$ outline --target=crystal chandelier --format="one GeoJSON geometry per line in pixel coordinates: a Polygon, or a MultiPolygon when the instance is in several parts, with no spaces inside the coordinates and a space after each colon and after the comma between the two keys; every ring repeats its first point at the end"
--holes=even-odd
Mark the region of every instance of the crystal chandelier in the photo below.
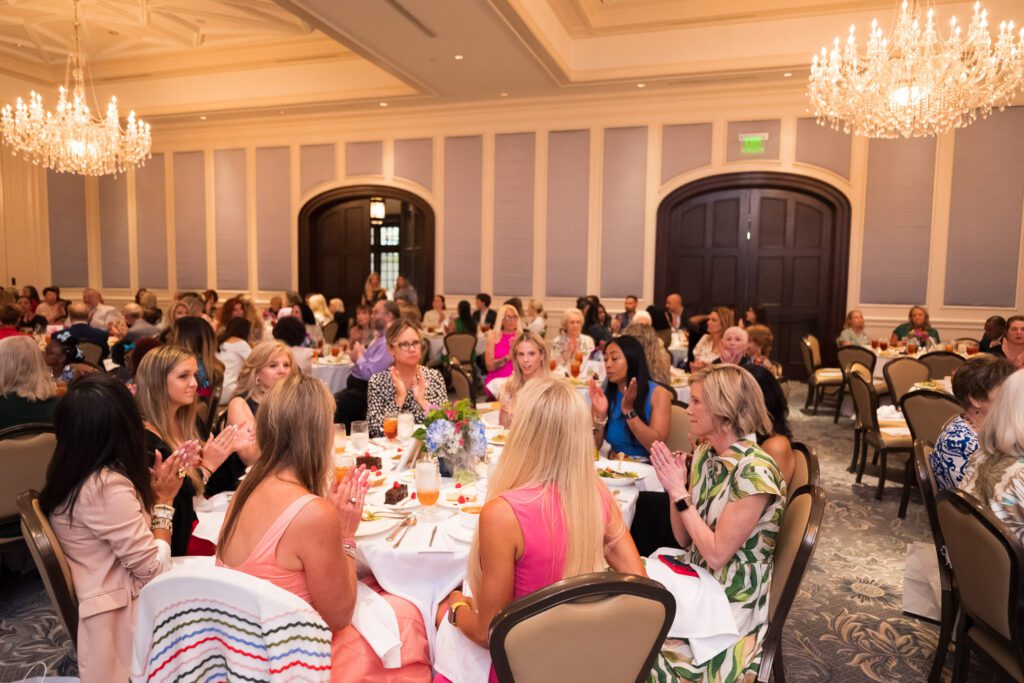
{"type": "Polygon", "coordinates": [[[79,32],[78,0],[74,1],[74,36],[73,51],[69,54],[64,85],[60,87],[56,112],[44,109],[41,96],[33,91],[27,104],[19,97],[13,109],[9,103],[0,113],[0,131],[4,140],[28,161],[57,171],[93,176],[122,173],[129,167],[142,164],[150,157],[151,144],[150,125],[135,118],[134,110],[128,114],[125,130],[120,127],[116,96],[111,98],[104,119],[94,118],[87,103],[84,79],[84,59],[81,53],[79,32]],[[73,83],[69,89],[69,73],[73,83]]]}
{"type": "Polygon", "coordinates": [[[859,55],[853,25],[844,47],[837,36],[830,52],[824,46],[812,61],[808,94],[814,114],[820,124],[866,137],[882,138],[935,136],[989,115],[994,107],[1007,107],[1024,80],[1024,29],[1015,42],[1013,21],[1000,23],[998,38],[994,44],[988,29],[986,12],[976,2],[973,19],[965,35],[953,17],[948,38],[943,38],[936,29],[933,9],[928,8],[923,23],[917,2],[912,7],[904,0],[890,41],[873,20],[865,55],[859,55]]]}

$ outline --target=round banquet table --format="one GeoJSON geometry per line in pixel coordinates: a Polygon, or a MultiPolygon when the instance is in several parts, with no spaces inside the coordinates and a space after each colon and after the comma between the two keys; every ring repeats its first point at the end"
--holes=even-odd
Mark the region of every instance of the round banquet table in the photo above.
{"type": "Polygon", "coordinates": [[[332,394],[340,391],[346,387],[347,380],[354,366],[353,362],[347,361],[338,363],[330,362],[326,362],[322,359],[318,359],[313,365],[312,370],[312,375],[324,383],[328,387],[332,394]]]}

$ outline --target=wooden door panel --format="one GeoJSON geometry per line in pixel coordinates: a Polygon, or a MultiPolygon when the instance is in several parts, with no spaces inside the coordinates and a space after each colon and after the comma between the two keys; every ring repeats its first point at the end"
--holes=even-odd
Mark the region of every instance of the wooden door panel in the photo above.
{"type": "Polygon", "coordinates": [[[820,257],[797,257],[792,259],[792,275],[793,279],[792,294],[789,304],[794,307],[806,307],[810,310],[806,313],[813,316],[819,302],[819,283],[821,266],[820,257]]]}
{"type": "Polygon", "coordinates": [[[700,204],[673,215],[678,216],[678,220],[673,221],[673,256],[678,258],[684,250],[703,247],[705,239],[705,225],[707,214],[707,204],[700,204]]]}
{"type": "Polygon", "coordinates": [[[740,223],[741,205],[741,197],[716,200],[713,205],[712,216],[712,248],[735,248],[739,246],[741,228],[740,223]]]}
{"type": "Polygon", "coordinates": [[[787,202],[786,199],[771,197],[763,197],[759,203],[758,224],[758,245],[760,249],[776,247],[783,248],[786,244],[787,202]]]}
{"type": "Polygon", "coordinates": [[[785,258],[780,256],[765,257],[761,255],[756,262],[757,276],[755,290],[757,294],[757,300],[760,305],[768,307],[783,305],[784,294],[785,258]]]}

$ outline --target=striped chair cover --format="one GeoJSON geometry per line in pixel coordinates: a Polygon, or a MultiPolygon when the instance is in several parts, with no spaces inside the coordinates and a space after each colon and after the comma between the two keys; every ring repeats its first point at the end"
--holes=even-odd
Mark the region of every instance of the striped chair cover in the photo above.
{"type": "Polygon", "coordinates": [[[332,633],[317,612],[305,601],[267,581],[228,568],[205,566],[183,566],[152,580],[140,593],[137,604],[132,673],[132,682],[158,683],[164,681],[208,681],[309,682],[330,680],[332,633]]]}

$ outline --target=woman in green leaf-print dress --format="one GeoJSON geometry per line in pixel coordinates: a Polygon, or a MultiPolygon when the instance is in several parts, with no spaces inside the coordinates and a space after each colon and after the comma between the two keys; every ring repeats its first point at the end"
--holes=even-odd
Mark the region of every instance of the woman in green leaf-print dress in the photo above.
{"type": "Polygon", "coordinates": [[[652,672],[649,681],[747,682],[755,680],[760,666],[762,640],[767,630],[769,593],[775,544],[785,506],[786,484],[773,458],[758,447],[752,433],[767,431],[770,423],[758,385],[750,374],[735,365],[712,365],[691,377],[691,431],[706,442],[695,451],[688,477],[684,457],[675,457],[660,442],[651,449],[651,462],[672,503],[670,513],[674,535],[685,550],[684,559],[708,569],[724,586],[741,637],[735,645],[700,665],[695,662],[687,641],[668,638],[652,672]]]}

